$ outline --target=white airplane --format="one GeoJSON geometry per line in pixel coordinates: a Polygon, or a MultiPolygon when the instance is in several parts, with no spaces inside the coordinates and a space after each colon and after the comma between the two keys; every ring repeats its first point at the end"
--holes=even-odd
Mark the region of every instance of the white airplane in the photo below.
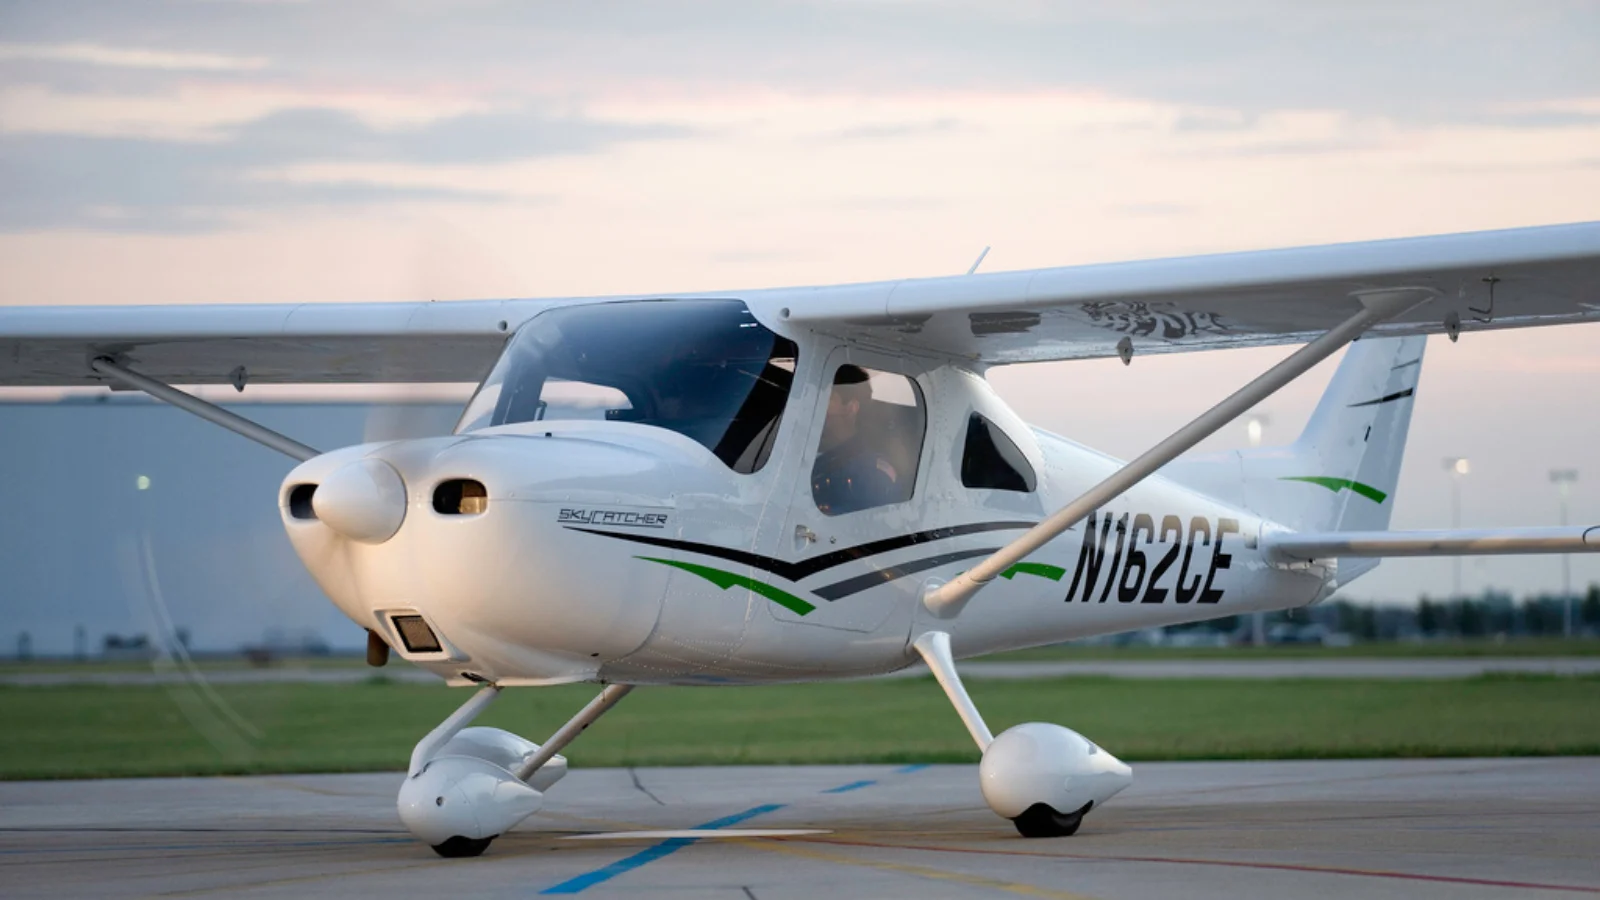
{"type": "Polygon", "coordinates": [[[391,304],[14,308],[0,311],[0,385],[105,385],[142,390],[298,460],[278,494],[283,522],[297,554],[333,602],[369,635],[368,661],[381,666],[393,652],[477,693],[415,747],[398,802],[404,824],[443,856],[472,856],[535,811],[567,765],[559,750],[637,685],[800,682],[886,673],[925,661],[983,753],[978,775],[987,804],[1026,837],[1066,835],[1132,780],[1130,767],[1068,728],[1031,722],[993,736],[961,684],[953,659],[1133,629],[1313,604],[1390,556],[1600,551],[1600,527],[1387,532],[1427,334],[1600,320],[1600,222],[1309,248],[841,286],[630,297],[391,304]],[[1023,423],[989,388],[984,371],[1001,364],[1281,344],[1305,346],[1133,461],[1124,463],[1023,423]],[[479,381],[453,435],[318,451],[179,390],[172,384],[479,381]],[[1180,459],[1180,454],[1316,364],[1355,340],[1301,437],[1288,446],[1180,459]],[[577,682],[604,684],[599,696],[541,746],[502,730],[466,727],[504,688],[577,682]]]}

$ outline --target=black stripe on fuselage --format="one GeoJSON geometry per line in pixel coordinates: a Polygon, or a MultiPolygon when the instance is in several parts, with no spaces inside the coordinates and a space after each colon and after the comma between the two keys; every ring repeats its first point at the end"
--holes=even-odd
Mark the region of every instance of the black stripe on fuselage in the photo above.
{"type": "Polygon", "coordinates": [[[1415,388],[1409,388],[1377,399],[1350,404],[1350,408],[1353,408],[1377,405],[1413,396],[1415,388]]]}
{"type": "Polygon", "coordinates": [[[732,548],[634,533],[620,533],[567,526],[571,530],[615,538],[631,542],[697,553],[757,568],[794,582],[846,563],[875,555],[921,544],[965,535],[1005,530],[1031,529],[1036,523],[1024,521],[994,521],[951,526],[883,539],[827,553],[807,560],[786,561],[732,548]]]}
{"type": "Polygon", "coordinates": [[[888,583],[899,578],[945,564],[987,555],[995,552],[1000,548],[982,548],[948,553],[911,561],[894,566],[874,571],[815,589],[813,594],[829,601],[834,601],[873,587],[888,583]]]}

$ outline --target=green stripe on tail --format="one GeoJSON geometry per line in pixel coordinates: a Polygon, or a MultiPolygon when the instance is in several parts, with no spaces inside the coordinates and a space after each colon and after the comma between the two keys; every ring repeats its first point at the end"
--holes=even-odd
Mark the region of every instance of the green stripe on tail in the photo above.
{"type": "Polygon", "coordinates": [[[1376,503],[1382,504],[1387,499],[1387,494],[1369,485],[1347,479],[1322,476],[1286,476],[1279,480],[1305,482],[1321,486],[1335,492],[1347,489],[1376,503]]]}

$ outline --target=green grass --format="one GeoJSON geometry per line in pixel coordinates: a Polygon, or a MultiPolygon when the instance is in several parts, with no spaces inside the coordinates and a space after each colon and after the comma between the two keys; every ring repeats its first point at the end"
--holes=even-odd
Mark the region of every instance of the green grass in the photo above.
{"type": "MultiPolygon", "coordinates": [[[[980,659],[998,661],[1040,660],[1314,658],[1379,657],[1387,658],[1600,656],[1600,639],[1522,638],[1499,642],[1487,638],[1443,640],[1420,643],[1385,642],[1360,644],[1346,648],[1276,645],[1267,647],[1187,648],[1135,646],[1119,647],[1100,645],[1056,645],[985,656],[980,659]]],[[[0,662],[0,674],[53,673],[93,674],[152,671],[151,661],[113,661],[91,660],[79,662],[54,658],[24,663],[11,660],[0,662]]],[[[293,657],[276,660],[268,667],[287,669],[361,669],[366,665],[359,655],[293,657]]],[[[207,659],[196,664],[203,671],[241,670],[255,667],[243,658],[207,659]]],[[[396,658],[390,665],[407,665],[404,660],[396,658]]]]}
{"type": "MultiPolygon", "coordinates": [[[[1592,678],[1486,677],[1451,681],[1152,681],[1085,678],[973,683],[972,694],[996,731],[1025,720],[1067,723],[1127,760],[1600,754],[1600,680],[1592,678]]],[[[0,779],[401,769],[415,741],[469,695],[439,686],[373,682],[354,685],[282,684],[219,685],[212,699],[189,687],[102,687],[0,688],[0,779]]],[[[581,737],[568,754],[579,766],[814,763],[973,762],[978,755],[937,686],[929,678],[754,688],[641,688],[581,737]]],[[[592,686],[510,690],[479,721],[541,739],[594,694],[592,686]]]]}
{"type": "Polygon", "coordinates": [[[1317,646],[1274,645],[1265,647],[1181,648],[1172,647],[1085,645],[1066,644],[1041,647],[985,656],[984,660],[1000,661],[1145,660],[1180,659],[1331,658],[1543,657],[1600,655],[1600,639],[1523,638],[1499,642],[1485,638],[1440,640],[1421,643],[1392,642],[1360,643],[1350,647],[1328,648],[1317,646]]]}
{"type": "MultiPolygon", "coordinates": [[[[168,661],[88,659],[82,662],[57,657],[25,662],[11,660],[0,662],[0,675],[10,675],[36,673],[67,674],[95,674],[136,673],[179,671],[177,663],[168,661]]],[[[309,669],[316,670],[365,668],[364,658],[358,655],[341,655],[337,656],[306,656],[275,659],[265,667],[272,669],[309,669]]],[[[194,663],[195,668],[204,671],[233,671],[263,668],[240,656],[221,658],[204,658],[194,663]]],[[[410,666],[402,659],[394,659],[391,664],[410,666]]]]}

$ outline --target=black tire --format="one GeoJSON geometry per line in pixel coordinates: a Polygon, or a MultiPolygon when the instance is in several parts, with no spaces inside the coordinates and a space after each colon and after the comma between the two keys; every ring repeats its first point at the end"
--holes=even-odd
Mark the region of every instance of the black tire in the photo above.
{"type": "Polygon", "coordinates": [[[1072,813],[1060,813],[1046,803],[1036,803],[1012,820],[1019,834],[1027,838],[1065,837],[1075,834],[1081,825],[1083,817],[1094,806],[1091,801],[1072,813]]]}
{"type": "Polygon", "coordinates": [[[446,858],[472,858],[482,855],[494,839],[494,836],[483,838],[470,838],[458,835],[450,838],[432,848],[439,856],[446,858]]]}

